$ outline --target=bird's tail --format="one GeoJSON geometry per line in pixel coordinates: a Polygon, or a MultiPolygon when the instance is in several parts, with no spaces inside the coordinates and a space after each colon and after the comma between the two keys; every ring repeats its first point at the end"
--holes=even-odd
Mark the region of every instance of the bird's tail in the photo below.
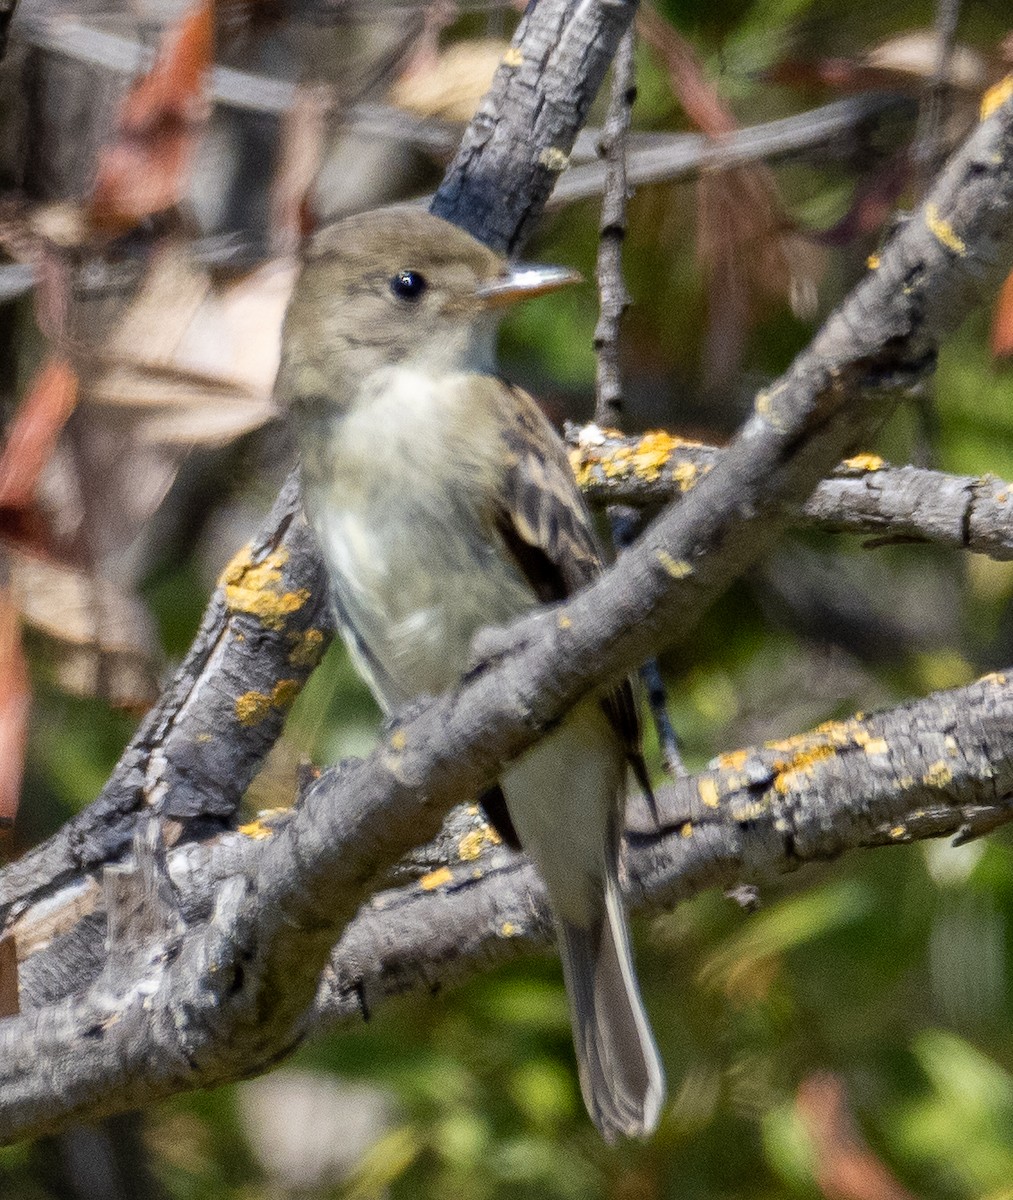
{"type": "Polygon", "coordinates": [[[582,1093],[591,1118],[607,1141],[613,1141],[619,1136],[646,1137],[655,1129],[665,1096],[664,1073],[639,992],[632,961],[625,911],[615,883],[610,881],[605,890],[605,911],[585,927],[562,919],[557,922],[562,963],[571,1009],[572,1027],[582,1093]]]}

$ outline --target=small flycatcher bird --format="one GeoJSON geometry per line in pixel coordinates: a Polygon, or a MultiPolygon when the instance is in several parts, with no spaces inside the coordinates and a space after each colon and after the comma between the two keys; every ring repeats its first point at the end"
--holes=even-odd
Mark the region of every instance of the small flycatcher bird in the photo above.
{"type": "MultiPolygon", "coordinates": [[[[319,232],[310,243],[285,322],[277,396],[292,412],[301,454],[304,505],[323,552],[339,622],[353,656],[384,710],[390,713],[417,696],[442,693],[460,680],[479,629],[506,624],[537,605],[561,600],[591,581],[601,570],[601,553],[559,437],[531,398],[496,375],[496,321],[504,305],[580,279],[562,268],[513,266],[462,230],[416,209],[386,209],[348,219],[319,232]]],[[[524,848],[542,874],[557,927],[582,1092],[590,1115],[607,1140],[651,1133],[664,1100],[664,1075],[638,990],[618,877],[618,852],[628,763],[646,786],[633,693],[628,682],[605,695],[585,699],[541,742],[505,768],[498,785],[481,798],[487,814],[506,841],[524,848]]]]}

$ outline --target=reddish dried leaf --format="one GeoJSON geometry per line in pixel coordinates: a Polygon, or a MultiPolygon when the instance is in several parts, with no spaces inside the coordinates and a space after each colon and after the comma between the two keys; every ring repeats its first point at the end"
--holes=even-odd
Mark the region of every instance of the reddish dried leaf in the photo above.
{"type": "Polygon", "coordinates": [[[797,1112],[810,1137],[814,1153],[816,1182],[827,1200],[915,1200],[914,1196],[900,1184],[888,1169],[873,1153],[864,1140],[851,1113],[844,1084],[838,1076],[828,1073],[817,1073],[806,1078],[799,1087],[796,1099],[797,1112]]]}
{"type": "Polygon", "coordinates": [[[16,943],[13,935],[7,935],[0,939],[0,1018],[17,1015],[20,1011],[18,969],[16,943]]]}
{"type": "MultiPolygon", "coordinates": [[[[788,301],[796,313],[808,315],[814,305],[823,265],[819,255],[808,252],[797,237],[782,204],[773,172],[763,164],[704,174],[697,183],[697,253],[709,285],[709,326],[705,355],[705,371],[708,387],[722,389],[738,366],[748,327],[765,299],[788,301]]],[[[709,136],[719,138],[739,129],[733,112],[706,75],[691,45],[656,11],[646,4],[638,11],[638,28],[668,73],[672,91],[695,126],[709,136]]]]}
{"type": "Polygon", "coordinates": [[[690,120],[703,132],[712,137],[734,132],[739,126],[731,110],[707,78],[692,47],[663,16],[649,6],[642,6],[638,14],[637,26],[645,41],[661,59],[668,73],[675,94],[690,120]]]}
{"type": "Polygon", "coordinates": [[[333,100],[330,88],[298,86],[293,104],[284,117],[281,124],[278,163],[271,183],[270,198],[270,223],[273,252],[278,255],[293,254],[297,251],[303,237],[313,230],[315,223],[309,196],[321,162],[326,131],[326,117],[333,100]]]}
{"type": "Polygon", "coordinates": [[[8,592],[4,590],[0,595],[0,829],[13,824],[20,798],[31,694],[27,667],[22,648],[18,612],[8,592]]]}
{"type": "Polygon", "coordinates": [[[78,386],[77,377],[69,363],[62,358],[51,357],[43,366],[20,405],[14,418],[0,460],[0,508],[24,510],[30,506],[42,470],[50,458],[59,436],[76,403],[78,386]]]}
{"type": "Polygon", "coordinates": [[[189,169],[198,136],[210,112],[203,84],[212,60],[214,44],[214,0],[204,0],[167,33],[151,70],[131,87],[121,107],[117,137],[101,153],[89,214],[93,226],[102,232],[116,234],[129,230],[150,214],[166,210],[182,200],[188,184],[189,169]]]}
{"type": "Polygon", "coordinates": [[[990,346],[993,357],[998,359],[1013,356],[1013,271],[1006,278],[998,296],[993,316],[990,339],[990,346]]]}

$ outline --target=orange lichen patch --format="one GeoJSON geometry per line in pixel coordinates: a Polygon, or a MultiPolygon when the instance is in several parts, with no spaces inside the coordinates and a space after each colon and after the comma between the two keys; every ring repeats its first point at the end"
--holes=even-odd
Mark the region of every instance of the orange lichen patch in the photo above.
{"type": "Polygon", "coordinates": [[[881,260],[878,254],[873,253],[869,255],[866,261],[866,265],[869,270],[877,270],[881,264],[881,260]]]}
{"type": "Polygon", "coordinates": [[[397,753],[401,753],[406,748],[407,742],[407,735],[403,729],[397,728],[391,735],[389,742],[390,747],[397,753]]]}
{"type": "Polygon", "coordinates": [[[558,616],[558,627],[563,630],[568,629],[572,626],[572,622],[569,616],[563,613],[558,616]]]}
{"type": "Polygon", "coordinates": [[[734,770],[740,770],[744,767],[750,756],[750,752],[744,749],[740,749],[723,753],[717,757],[716,762],[717,767],[721,769],[734,770]]]}
{"type": "Polygon", "coordinates": [[[325,640],[321,629],[310,628],[300,632],[294,632],[289,635],[293,646],[288,655],[288,661],[291,665],[302,668],[312,668],[318,663],[322,654],[325,640]]]}
{"type": "Polygon", "coordinates": [[[982,676],[979,682],[984,683],[989,683],[998,686],[1006,685],[1007,679],[1006,675],[998,672],[993,672],[982,676]]]}
{"type": "Polygon", "coordinates": [[[841,748],[852,744],[861,730],[856,728],[854,719],[846,721],[829,721],[822,724],[814,730],[791,736],[787,738],[765,742],[763,747],[768,750],[795,755],[808,753],[811,749],[820,747],[833,748],[841,748]]]}
{"type": "Polygon", "coordinates": [[[713,779],[709,777],[702,777],[698,783],[698,793],[703,804],[708,807],[717,808],[719,805],[719,792],[717,782],[713,779]]]}
{"type": "Polygon", "coordinates": [[[251,727],[261,722],[274,710],[284,710],[291,706],[300,690],[300,683],[293,679],[282,679],[275,684],[270,694],[254,691],[250,691],[237,698],[234,706],[237,719],[244,726],[251,727]]]}
{"type": "Polygon", "coordinates": [[[687,839],[693,836],[693,827],[691,822],[687,821],[681,826],[679,831],[680,837],[687,839]]]}
{"type": "Polygon", "coordinates": [[[419,881],[419,885],[423,890],[431,891],[451,882],[453,878],[452,872],[448,867],[444,866],[426,874],[419,881]]]}
{"type": "Polygon", "coordinates": [[[989,88],[983,95],[980,106],[980,119],[985,120],[990,116],[1003,104],[1013,96],[1013,74],[1008,74],[998,83],[989,88]]]}
{"type": "Polygon", "coordinates": [[[889,753],[889,746],[885,738],[871,738],[864,743],[864,752],[868,755],[883,755],[889,753]]]}
{"type": "Polygon", "coordinates": [[[518,927],[512,922],[506,921],[501,924],[499,931],[500,937],[510,938],[518,935],[519,931],[518,927]]]}
{"type": "Polygon", "coordinates": [[[458,843],[458,856],[463,861],[472,861],[480,857],[483,851],[501,843],[501,839],[494,829],[488,825],[484,825],[480,828],[469,832],[461,837],[458,843]]]}
{"type": "Polygon", "coordinates": [[[879,470],[885,465],[882,457],[871,453],[862,453],[846,459],[843,464],[847,469],[870,472],[879,470]]]}
{"type": "Polygon", "coordinates": [[[944,761],[940,760],[930,765],[923,777],[924,784],[933,787],[942,787],[953,781],[953,772],[944,761]]]}
{"type": "Polygon", "coordinates": [[[901,839],[907,836],[908,831],[906,825],[900,824],[890,829],[889,834],[892,839],[901,839]]]}
{"type": "Polygon", "coordinates": [[[253,562],[248,545],[242,549],[227,566],[220,579],[220,584],[224,588],[226,605],[232,612],[252,614],[268,629],[281,630],[286,617],[302,608],[310,597],[309,589],[284,590],[283,568],[288,559],[288,552],[283,549],[276,550],[257,563],[253,562]]]}
{"type": "Polygon", "coordinates": [[[933,235],[945,248],[958,255],[963,255],[966,251],[966,244],[957,234],[950,223],[941,217],[937,206],[930,202],[925,205],[925,218],[926,226],[933,235]]]}
{"type": "Polygon", "coordinates": [[[815,742],[801,748],[787,760],[775,760],[772,767],[777,773],[774,780],[774,789],[784,795],[803,778],[811,778],[818,762],[835,756],[838,748],[824,742],[815,742]]]}
{"type": "Polygon", "coordinates": [[[523,64],[523,53],[519,47],[511,46],[504,53],[502,61],[506,66],[516,68],[523,64]]]}
{"type": "MultiPolygon", "coordinates": [[[[811,734],[803,735],[807,738],[820,737],[835,745],[842,746],[847,744],[851,741],[852,735],[850,727],[852,723],[834,720],[830,720],[822,723],[814,728],[811,734]]],[[[765,747],[769,749],[784,749],[789,747],[791,739],[765,743],[765,747]]]]}

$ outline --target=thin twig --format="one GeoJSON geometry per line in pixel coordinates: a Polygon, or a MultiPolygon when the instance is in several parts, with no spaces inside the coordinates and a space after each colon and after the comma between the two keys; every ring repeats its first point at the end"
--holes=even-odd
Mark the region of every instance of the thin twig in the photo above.
{"type": "MultiPolygon", "coordinates": [[[[596,274],[599,297],[599,316],[594,335],[596,358],[596,394],[595,423],[602,428],[617,429],[621,426],[624,403],[619,339],[622,317],[631,300],[624,281],[622,255],[627,226],[627,206],[630,193],[626,172],[627,148],[633,105],[636,99],[634,30],[630,28],[622,38],[614,64],[610,104],[598,150],[605,165],[605,173],[596,274]]],[[[658,660],[652,657],[640,670],[666,771],[675,778],[686,774],[675,731],[668,712],[665,685],[658,660]]],[[[641,529],[641,513],[626,506],[610,505],[607,512],[617,553],[632,543],[641,529]]]]}
{"type": "Polygon", "coordinates": [[[961,0],[937,0],[934,27],[936,35],[936,59],[922,95],[918,124],[912,148],[912,156],[918,180],[919,195],[926,191],[940,168],[947,152],[943,132],[951,99],[950,72],[961,0]]]}
{"type": "Polygon", "coordinates": [[[611,98],[600,144],[600,154],[606,166],[605,182],[600,219],[600,236],[596,267],[596,278],[599,294],[599,317],[594,335],[596,358],[596,396],[595,421],[600,427],[620,428],[623,406],[619,343],[620,323],[630,300],[623,276],[622,254],[627,225],[627,204],[629,196],[626,172],[626,145],[636,92],[633,27],[623,35],[614,63],[611,98]]]}

